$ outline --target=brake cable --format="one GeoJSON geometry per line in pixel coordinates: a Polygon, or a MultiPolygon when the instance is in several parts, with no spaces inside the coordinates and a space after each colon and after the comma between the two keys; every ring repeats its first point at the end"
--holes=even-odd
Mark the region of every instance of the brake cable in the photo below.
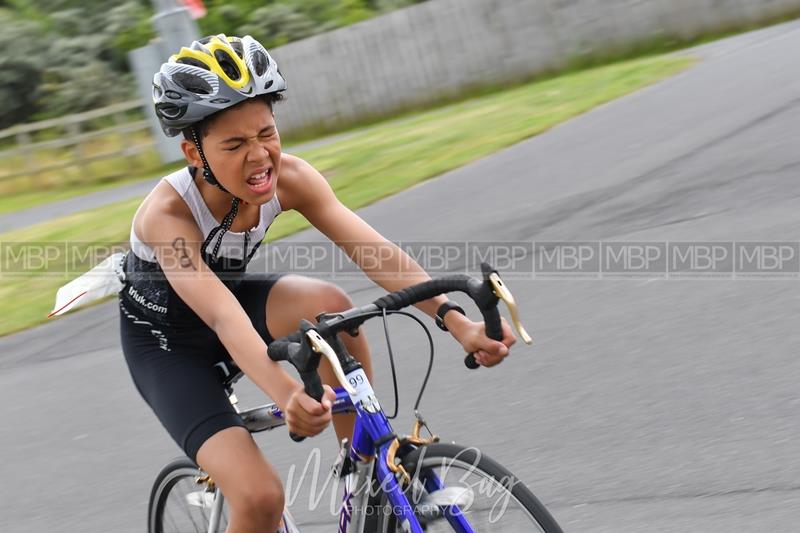
{"type": "Polygon", "coordinates": [[[430,377],[432,370],[434,359],[434,343],[432,337],[428,328],[419,318],[412,314],[404,311],[396,310],[392,310],[388,311],[382,307],[382,319],[392,375],[393,384],[395,399],[395,406],[394,413],[387,419],[396,419],[399,409],[399,399],[396,370],[387,321],[387,314],[397,314],[406,316],[416,321],[425,332],[428,339],[430,349],[428,367],[416,401],[414,407],[414,412],[417,412],[430,377]]]}

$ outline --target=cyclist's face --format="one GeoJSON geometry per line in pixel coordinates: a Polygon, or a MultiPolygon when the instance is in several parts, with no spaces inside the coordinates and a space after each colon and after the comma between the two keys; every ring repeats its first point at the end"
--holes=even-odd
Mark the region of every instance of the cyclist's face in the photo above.
{"type": "Polygon", "coordinates": [[[262,204],[268,201],[274,196],[281,163],[281,145],[273,114],[267,104],[259,99],[255,99],[224,112],[214,119],[202,144],[208,162],[218,181],[232,194],[251,204],[262,204]]]}

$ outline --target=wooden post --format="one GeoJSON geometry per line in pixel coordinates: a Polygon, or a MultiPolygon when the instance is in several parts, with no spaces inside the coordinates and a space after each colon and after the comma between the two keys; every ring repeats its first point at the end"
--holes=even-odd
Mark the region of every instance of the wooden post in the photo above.
{"type": "Polygon", "coordinates": [[[126,123],[124,116],[124,111],[120,110],[119,112],[113,114],[113,118],[115,126],[118,130],[117,136],[121,143],[122,154],[128,165],[129,169],[125,169],[122,173],[127,173],[130,168],[135,168],[137,163],[137,154],[132,143],[128,141],[127,137],[134,132],[125,132],[124,130],[126,123]]]}
{"type": "Polygon", "coordinates": [[[24,166],[27,171],[34,173],[37,169],[38,165],[34,164],[32,151],[30,147],[31,141],[30,134],[26,131],[22,130],[15,135],[19,151],[19,155],[22,157],[24,166]]]}
{"type": "Polygon", "coordinates": [[[72,154],[73,156],[70,165],[77,167],[79,174],[78,182],[85,183],[85,175],[88,169],[85,163],[85,151],[79,138],[81,131],[80,122],[73,117],[66,117],[69,119],[65,124],[69,138],[74,141],[72,154]]]}

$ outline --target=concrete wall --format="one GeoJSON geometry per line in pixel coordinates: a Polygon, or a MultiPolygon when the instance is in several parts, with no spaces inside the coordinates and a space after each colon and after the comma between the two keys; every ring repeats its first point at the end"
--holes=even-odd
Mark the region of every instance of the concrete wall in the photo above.
{"type": "Polygon", "coordinates": [[[457,95],[472,87],[492,86],[524,79],[564,66],[575,57],[602,55],[659,37],[688,39],[704,33],[748,26],[800,11],[800,0],[432,0],[368,21],[271,50],[289,84],[288,100],[276,109],[282,131],[337,129],[344,125],[457,95]]]}

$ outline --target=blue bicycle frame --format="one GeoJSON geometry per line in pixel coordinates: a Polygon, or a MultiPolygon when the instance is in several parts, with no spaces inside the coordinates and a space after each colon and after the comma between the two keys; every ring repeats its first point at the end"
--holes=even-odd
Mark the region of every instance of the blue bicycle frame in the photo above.
{"type": "MultiPolygon", "coordinates": [[[[382,491],[386,494],[399,523],[404,526],[404,531],[419,533],[424,531],[414,513],[414,509],[390,468],[388,454],[391,443],[396,439],[394,432],[375,395],[363,370],[359,369],[347,375],[347,380],[356,390],[356,394],[351,396],[341,388],[336,390],[337,398],[333,409],[335,413],[355,409],[357,416],[352,442],[350,460],[363,463],[363,458],[375,457],[376,478],[382,491]]],[[[472,533],[473,531],[465,517],[455,505],[445,510],[445,515],[455,531],[461,533],[472,533]]],[[[423,470],[420,474],[426,489],[430,492],[444,488],[442,482],[433,472],[423,470]]],[[[340,518],[340,533],[347,531],[345,514],[348,506],[344,504],[340,518]]],[[[345,502],[349,498],[350,494],[345,494],[345,502]]]]}
{"type": "MultiPolygon", "coordinates": [[[[333,406],[333,413],[351,412],[355,410],[357,417],[350,452],[350,460],[362,464],[365,458],[375,457],[376,479],[382,491],[386,493],[399,524],[403,524],[404,530],[414,533],[423,533],[423,529],[414,513],[414,509],[389,466],[389,447],[396,437],[392,428],[378,401],[363,369],[360,368],[349,373],[346,377],[357,393],[350,395],[342,388],[336,389],[336,400],[333,406]]],[[[465,517],[455,505],[445,510],[445,515],[457,533],[472,533],[473,531],[465,517]]],[[[420,473],[426,489],[430,492],[444,488],[442,482],[433,472],[425,471],[420,473]]],[[[352,509],[346,504],[352,495],[346,491],[340,517],[340,533],[346,533],[351,517],[352,509]]]]}
{"type": "MultiPolygon", "coordinates": [[[[423,533],[423,528],[414,513],[414,509],[389,466],[389,449],[397,438],[374,393],[363,369],[358,368],[345,376],[355,390],[355,394],[350,395],[342,388],[335,388],[336,398],[332,408],[333,413],[356,413],[357,417],[349,453],[350,460],[356,465],[356,469],[364,469],[374,460],[377,481],[381,489],[386,495],[399,524],[411,533],[423,533]]],[[[246,423],[256,431],[273,428],[284,424],[283,413],[274,404],[241,413],[246,423]]],[[[358,487],[346,487],[339,519],[339,533],[347,533],[354,526],[356,531],[360,533],[364,517],[352,524],[354,507],[350,503],[358,487]]],[[[455,531],[459,533],[474,533],[473,529],[456,504],[443,509],[444,515],[455,531]]],[[[419,478],[429,493],[444,488],[442,482],[433,471],[422,471],[419,478]]]]}
{"type": "MultiPolygon", "coordinates": [[[[509,306],[514,324],[526,343],[532,342],[519,321],[515,301],[495,270],[488,263],[481,263],[483,282],[462,274],[423,282],[388,294],[366,306],[317,317],[317,325],[301,319],[299,330],[270,344],[267,352],[273,361],[290,361],[300,373],[307,394],[319,401],[324,393],[316,369],[322,354],[329,359],[343,388],[336,391],[337,397],[333,407],[333,413],[356,412],[357,418],[349,451],[345,450],[355,468],[354,486],[347,486],[340,516],[340,532],[345,533],[350,529],[362,533],[363,517],[358,518],[351,529],[353,489],[357,492],[370,484],[373,467],[381,490],[386,496],[399,525],[404,532],[423,533],[423,528],[396,477],[399,473],[407,484],[411,476],[393,461],[401,444],[381,407],[363,369],[341,346],[335,349],[323,339],[339,345],[336,335],[341,332],[353,333],[367,319],[393,312],[441,294],[458,291],[468,294],[477,305],[483,317],[487,337],[501,341],[504,336],[497,304],[501,299],[509,306]],[[369,472],[371,476],[364,480],[364,472],[369,472]]],[[[469,533],[474,531],[454,500],[450,502],[443,493],[437,505],[456,532],[469,533]]],[[[422,469],[419,480],[429,494],[444,489],[442,481],[433,471],[422,469]]],[[[423,445],[428,443],[418,438],[418,426],[406,444],[423,445]]],[[[464,363],[470,368],[478,368],[474,355],[469,354],[464,363]]],[[[282,416],[275,407],[268,415],[282,416]]],[[[355,495],[364,504],[363,493],[355,495]]],[[[298,440],[304,438],[293,434],[292,439],[298,440]]]]}

